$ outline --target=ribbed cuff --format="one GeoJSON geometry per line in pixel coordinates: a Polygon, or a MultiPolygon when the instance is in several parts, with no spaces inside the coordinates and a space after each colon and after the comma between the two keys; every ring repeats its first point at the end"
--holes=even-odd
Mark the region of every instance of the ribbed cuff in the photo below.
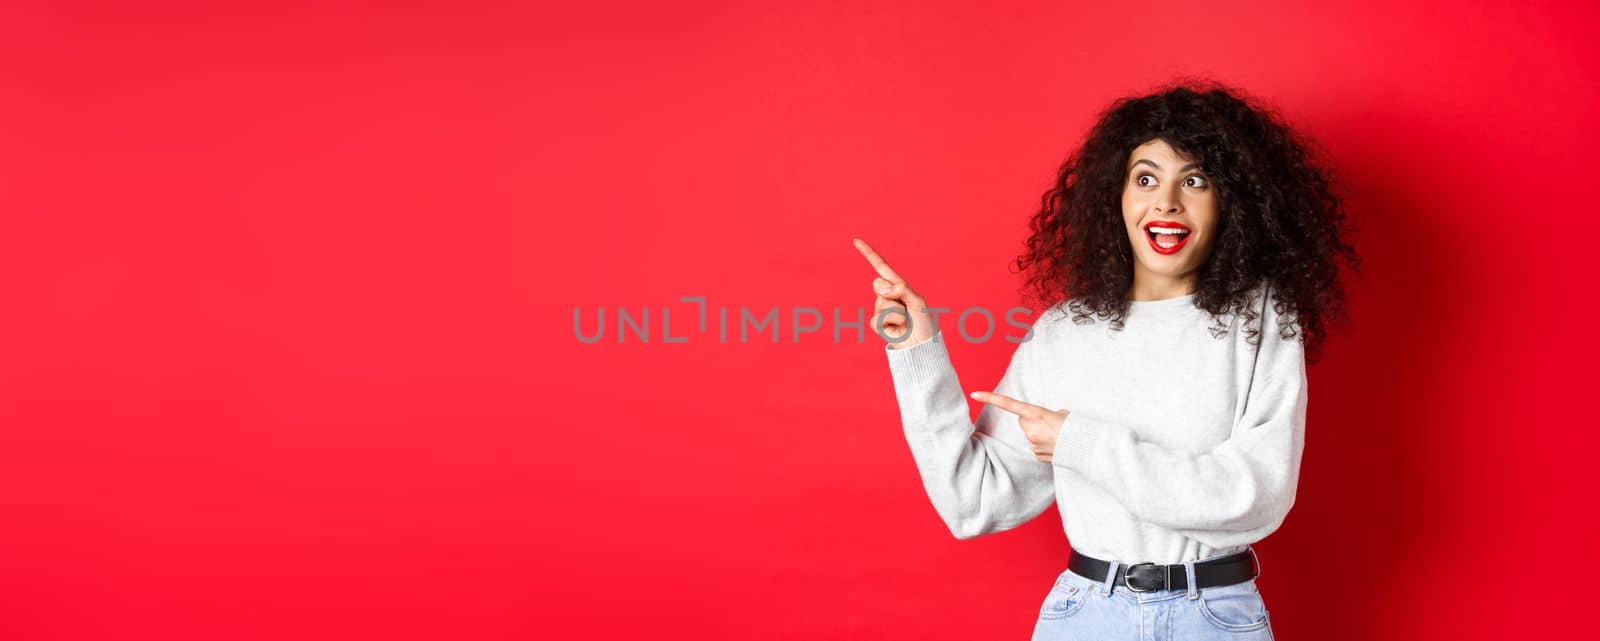
{"type": "Polygon", "coordinates": [[[913,346],[897,349],[884,345],[893,378],[898,384],[915,387],[930,383],[947,374],[953,367],[941,331],[936,331],[933,336],[913,346]]]}
{"type": "Polygon", "coordinates": [[[1101,422],[1077,412],[1069,412],[1068,417],[1063,424],[1052,452],[1052,464],[1071,469],[1085,475],[1089,475],[1091,463],[1101,440],[1113,426],[1101,422]]]}

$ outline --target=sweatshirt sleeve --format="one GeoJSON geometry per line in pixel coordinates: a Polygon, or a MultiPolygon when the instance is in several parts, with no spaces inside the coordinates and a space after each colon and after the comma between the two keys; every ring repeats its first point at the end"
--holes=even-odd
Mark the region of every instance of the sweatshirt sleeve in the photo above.
{"type": "MultiPolygon", "coordinates": [[[[971,419],[968,403],[950,359],[942,332],[912,347],[886,350],[905,435],[926,491],[938,515],[957,539],[966,539],[1015,528],[1037,516],[1055,501],[1054,468],[1035,457],[1015,416],[986,405],[980,411],[976,424],[971,419]]],[[[1027,398],[1021,387],[1038,337],[1020,343],[995,391],[1016,398],[1027,398]]]]}
{"type": "Polygon", "coordinates": [[[1258,349],[1244,408],[1228,439],[1205,451],[1171,449],[1139,438],[1133,430],[1108,418],[1069,411],[1053,451],[1052,464],[1075,471],[1112,495],[1140,520],[1180,532],[1216,548],[1252,543],[1278,529],[1294,503],[1304,442],[1307,384],[1303,346],[1299,339],[1280,339],[1272,306],[1265,305],[1258,349]]]}

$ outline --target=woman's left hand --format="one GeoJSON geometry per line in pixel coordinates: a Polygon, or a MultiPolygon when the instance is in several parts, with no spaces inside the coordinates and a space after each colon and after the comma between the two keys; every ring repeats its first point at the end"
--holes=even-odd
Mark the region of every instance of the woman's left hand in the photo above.
{"type": "Polygon", "coordinates": [[[1016,415],[1034,454],[1041,461],[1049,463],[1053,460],[1052,454],[1062,427],[1070,412],[1063,410],[1051,410],[994,393],[981,391],[970,394],[974,399],[1016,415]]]}

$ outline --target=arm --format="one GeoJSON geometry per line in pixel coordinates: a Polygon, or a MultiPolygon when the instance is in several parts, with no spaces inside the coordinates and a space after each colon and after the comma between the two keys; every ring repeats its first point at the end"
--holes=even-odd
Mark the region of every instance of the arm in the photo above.
{"type": "Polygon", "coordinates": [[[1052,463],[1077,472],[1107,491],[1140,520],[1183,533],[1216,548],[1256,541],[1280,527],[1294,501],[1303,447],[1307,393],[1303,346],[1299,340],[1280,340],[1270,304],[1264,311],[1259,349],[1244,412],[1227,440],[1205,451],[1175,450],[1140,439],[1132,430],[1109,419],[1072,412],[1064,422],[1052,455],[1052,463]]]}
{"type": "MultiPolygon", "coordinates": [[[[1050,464],[1038,460],[1032,453],[1014,415],[986,405],[980,411],[976,425],[969,419],[969,407],[944,343],[941,331],[931,338],[905,349],[886,349],[906,437],[928,495],[939,515],[956,538],[966,539],[1014,528],[1036,517],[1055,501],[1054,471],[1050,464]]],[[[1022,395],[1022,383],[1037,337],[1019,345],[996,390],[1022,395]]]]}

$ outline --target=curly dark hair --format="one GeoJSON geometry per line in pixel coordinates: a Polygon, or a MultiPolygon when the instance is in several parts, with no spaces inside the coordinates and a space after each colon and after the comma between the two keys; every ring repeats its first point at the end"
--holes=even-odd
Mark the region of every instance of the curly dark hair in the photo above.
{"type": "Polygon", "coordinates": [[[1152,94],[1119,98],[1103,111],[1082,145],[1061,164],[1054,185],[1043,194],[1039,211],[1032,217],[1025,252],[1012,263],[1015,270],[1027,273],[1024,296],[1048,307],[1065,302],[1076,323],[1108,321],[1119,330],[1128,312],[1134,256],[1120,206],[1132,149],[1155,139],[1163,140],[1180,154],[1199,161],[1218,197],[1218,232],[1211,254],[1198,271],[1194,303],[1216,321],[1212,329],[1226,328],[1225,315],[1240,314],[1251,342],[1258,340],[1259,323],[1254,312],[1255,292],[1263,286],[1272,291],[1282,338],[1300,336],[1309,359],[1314,359],[1330,322],[1344,315],[1344,294],[1340,282],[1340,261],[1353,270],[1359,267],[1342,201],[1331,188],[1333,174],[1312,156],[1318,147],[1283,123],[1273,111],[1242,92],[1213,81],[1181,79],[1152,94]]]}

